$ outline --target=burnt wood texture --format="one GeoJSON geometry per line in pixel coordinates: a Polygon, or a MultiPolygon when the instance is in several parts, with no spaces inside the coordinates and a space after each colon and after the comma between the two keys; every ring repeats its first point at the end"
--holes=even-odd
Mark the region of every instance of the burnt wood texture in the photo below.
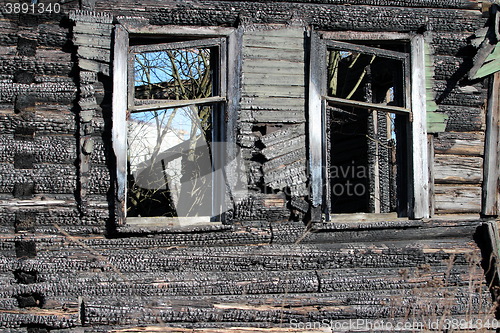
{"type": "MultiPolygon", "coordinates": [[[[481,219],[480,212],[493,216],[497,209],[485,208],[485,202],[497,201],[498,189],[484,181],[498,181],[498,163],[486,158],[489,170],[484,168],[485,151],[498,153],[494,108],[490,86],[498,88],[498,82],[466,79],[477,50],[468,42],[475,32],[488,24],[486,2],[471,0],[372,0],[224,1],[220,0],[58,1],[60,12],[10,13],[3,3],[0,13],[0,331],[20,333],[39,332],[314,332],[386,322],[420,325],[445,333],[447,323],[461,323],[464,331],[476,332],[479,320],[495,329],[495,250],[494,220],[481,219]],[[426,80],[426,92],[438,106],[427,114],[430,147],[422,147],[422,152],[429,152],[431,219],[413,220],[386,215],[353,214],[321,222],[322,189],[314,189],[320,196],[312,198],[310,150],[323,155],[323,147],[308,146],[311,130],[322,129],[321,118],[310,124],[311,82],[319,83],[322,69],[310,67],[312,57],[311,38],[317,31],[347,32],[364,40],[364,33],[423,35],[430,56],[420,79],[426,80]],[[180,26],[191,29],[186,40],[197,38],[196,29],[202,27],[212,30],[234,28],[227,55],[236,74],[228,79],[228,99],[223,120],[229,128],[224,139],[235,144],[226,153],[232,158],[225,181],[241,185],[238,191],[230,191],[225,223],[186,226],[172,225],[136,226],[126,223],[119,191],[128,180],[119,178],[117,169],[127,164],[114,152],[127,144],[112,132],[113,125],[127,131],[126,117],[117,113],[118,101],[126,93],[126,64],[113,63],[118,53],[128,54],[128,45],[116,43],[130,26],[145,35],[164,26],[166,34],[180,26]]],[[[391,329],[360,326],[350,328],[384,333],[391,329]]],[[[138,40],[142,34],[130,35],[138,40]]]]}

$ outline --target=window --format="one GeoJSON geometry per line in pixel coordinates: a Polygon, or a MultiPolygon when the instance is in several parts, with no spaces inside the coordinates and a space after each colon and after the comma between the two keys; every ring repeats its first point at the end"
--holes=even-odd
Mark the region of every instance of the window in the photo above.
{"type": "Polygon", "coordinates": [[[118,24],[115,33],[113,115],[113,145],[117,161],[117,202],[119,223],[146,225],[189,222],[194,223],[220,221],[225,209],[225,176],[222,170],[224,165],[227,131],[228,94],[227,90],[228,72],[228,40],[232,30],[160,27],[157,33],[152,34],[151,29],[127,28],[118,24]]]}
{"type": "Polygon", "coordinates": [[[424,68],[420,55],[423,51],[423,40],[418,37],[406,37],[390,35],[392,39],[360,39],[359,36],[367,37],[371,34],[357,34],[353,41],[354,34],[313,34],[311,55],[310,116],[310,163],[313,205],[317,207],[316,220],[320,219],[318,213],[329,219],[331,214],[361,213],[394,213],[394,216],[428,217],[428,198],[427,141],[425,126],[425,105],[420,100],[425,100],[425,85],[419,74],[424,68]]]}

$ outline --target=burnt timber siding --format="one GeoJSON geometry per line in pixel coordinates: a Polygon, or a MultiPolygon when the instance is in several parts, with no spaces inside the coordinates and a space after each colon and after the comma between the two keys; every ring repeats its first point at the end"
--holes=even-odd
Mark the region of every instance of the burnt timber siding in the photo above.
{"type": "Polygon", "coordinates": [[[461,84],[474,53],[466,39],[485,23],[475,1],[404,0],[400,1],[362,0],[353,5],[344,0],[305,1],[142,1],[82,1],[82,7],[96,12],[79,12],[67,18],[78,2],[65,3],[62,15],[1,15],[0,20],[0,233],[0,329],[9,332],[91,332],[192,331],[242,331],[238,327],[304,332],[290,323],[323,322],[333,325],[357,319],[431,322],[444,317],[451,319],[492,319],[493,304],[481,264],[489,261],[488,245],[483,224],[457,216],[447,220],[360,222],[318,224],[307,230],[302,222],[285,222],[291,218],[290,208],[308,209],[306,185],[306,100],[307,28],[311,25],[324,30],[415,32],[430,31],[435,65],[434,88],[439,111],[448,115],[445,131],[434,133],[436,212],[441,213],[478,213],[484,144],[484,120],[483,107],[486,91],[481,82],[461,84]],[[248,172],[249,195],[236,199],[235,224],[211,228],[141,230],[122,228],[120,234],[114,233],[113,188],[114,157],[111,148],[111,34],[115,17],[124,15],[145,17],[151,24],[242,26],[242,93],[236,131],[248,172]],[[276,72],[286,72],[288,87],[272,89],[282,83],[276,72]],[[273,91],[294,95],[267,96],[273,91]]]}
{"type": "Polygon", "coordinates": [[[474,49],[466,42],[467,35],[462,32],[434,34],[431,45],[434,50],[434,83],[435,96],[438,107],[437,113],[444,113],[447,117],[445,130],[434,134],[434,153],[433,162],[435,210],[435,214],[458,213],[479,213],[481,209],[481,189],[483,178],[483,165],[485,118],[484,112],[487,95],[487,86],[482,82],[469,82],[465,80],[467,72],[472,66],[471,57],[474,53],[474,49]]]}
{"type": "MultiPolygon", "coordinates": [[[[305,66],[305,32],[303,27],[287,27],[275,25],[249,27],[243,36],[242,64],[242,89],[240,119],[240,144],[248,149],[243,151],[243,156],[255,156],[256,147],[260,147],[257,160],[250,158],[248,168],[253,176],[251,186],[258,189],[267,189],[282,191],[286,189],[288,196],[307,196],[306,154],[305,145],[306,141],[305,128],[305,66]]],[[[285,212],[283,219],[289,219],[285,212]]],[[[263,201],[271,201],[271,197],[263,201]]],[[[258,217],[250,215],[252,219],[258,217]]]]}

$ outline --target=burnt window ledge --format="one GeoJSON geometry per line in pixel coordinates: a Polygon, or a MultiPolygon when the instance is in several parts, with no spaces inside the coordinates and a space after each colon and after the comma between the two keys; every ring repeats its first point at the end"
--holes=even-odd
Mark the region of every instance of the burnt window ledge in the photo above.
{"type": "Polygon", "coordinates": [[[159,217],[153,218],[147,217],[149,218],[127,218],[126,224],[118,227],[116,231],[120,234],[156,234],[160,233],[164,234],[208,232],[233,231],[233,227],[230,225],[225,225],[219,222],[199,222],[195,219],[190,221],[190,218],[163,218],[159,217]]]}
{"type": "Polygon", "coordinates": [[[426,239],[426,237],[449,238],[463,237],[473,239],[478,227],[492,222],[477,215],[459,215],[437,218],[416,220],[402,219],[370,219],[347,222],[332,222],[314,223],[307,225],[301,222],[284,221],[280,222],[258,221],[248,221],[234,222],[231,226],[218,223],[199,224],[188,226],[154,226],[126,225],[118,227],[116,238],[142,236],[163,238],[173,246],[237,246],[244,245],[301,244],[329,244],[359,242],[390,241],[402,241],[426,239]]]}

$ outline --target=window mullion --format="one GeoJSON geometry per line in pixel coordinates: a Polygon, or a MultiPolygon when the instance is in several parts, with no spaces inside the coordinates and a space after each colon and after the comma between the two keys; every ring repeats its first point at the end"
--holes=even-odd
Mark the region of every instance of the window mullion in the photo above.
{"type": "Polygon", "coordinates": [[[400,107],[382,104],[371,103],[345,99],[329,96],[323,96],[322,98],[329,102],[333,104],[340,105],[349,106],[366,109],[388,112],[399,114],[411,114],[411,110],[407,108],[400,107]]]}
{"type": "Polygon", "coordinates": [[[146,104],[133,106],[129,107],[129,112],[139,112],[156,110],[172,108],[184,107],[194,105],[199,105],[215,103],[220,102],[225,102],[227,98],[219,96],[215,96],[211,97],[197,99],[183,100],[170,100],[156,103],[152,104],[146,104]]]}

